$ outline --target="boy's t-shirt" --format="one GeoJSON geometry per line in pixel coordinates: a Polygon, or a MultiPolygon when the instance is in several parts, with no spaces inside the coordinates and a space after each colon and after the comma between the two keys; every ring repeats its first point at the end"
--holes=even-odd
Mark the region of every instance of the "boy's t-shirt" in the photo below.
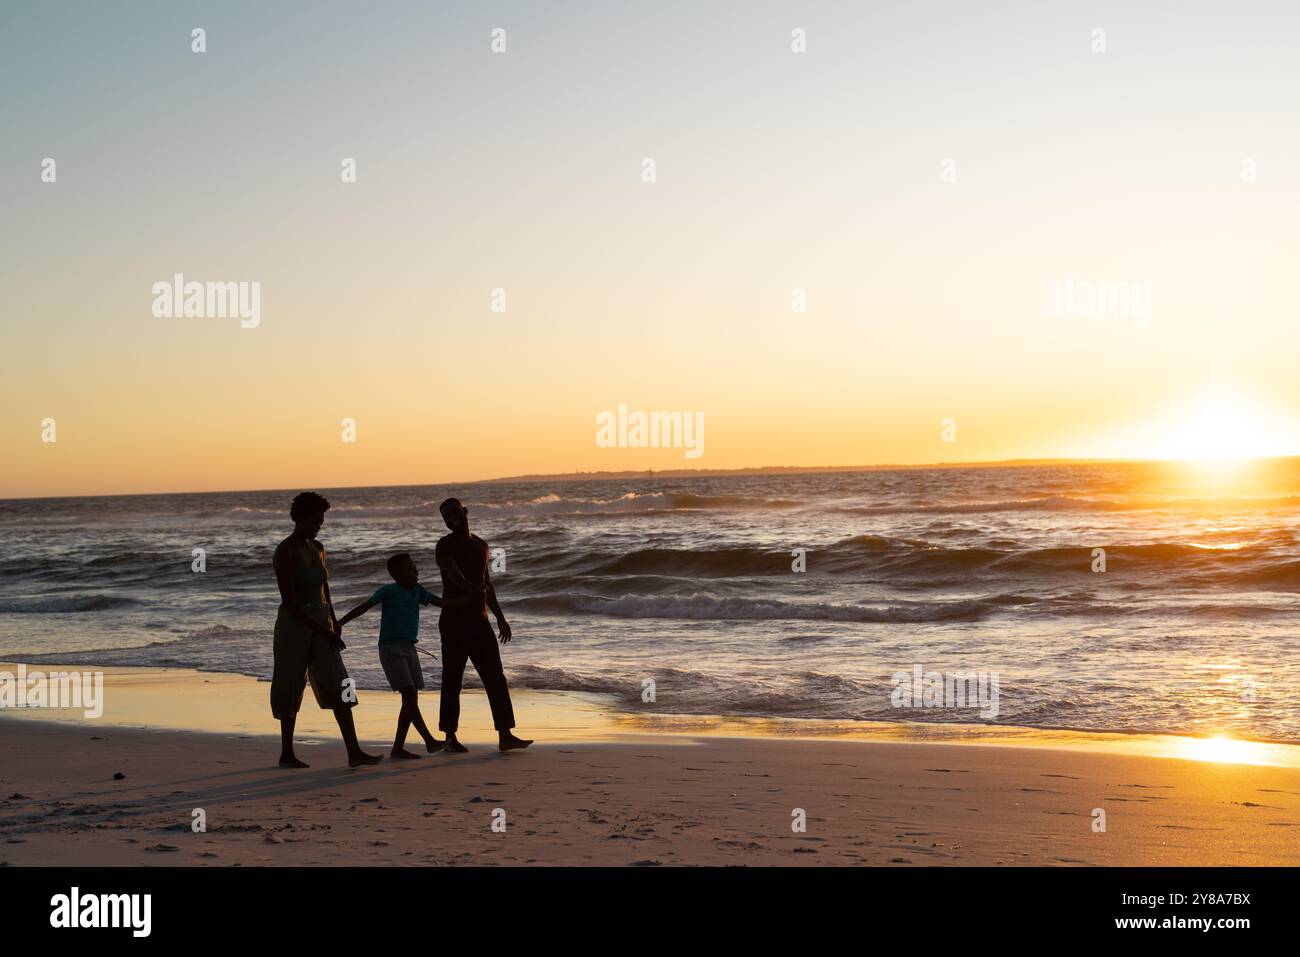
{"type": "Polygon", "coordinates": [[[382,606],[379,636],[379,642],[399,641],[418,642],[419,618],[420,605],[438,604],[435,596],[418,583],[409,589],[395,582],[381,586],[373,594],[370,600],[382,606]]]}

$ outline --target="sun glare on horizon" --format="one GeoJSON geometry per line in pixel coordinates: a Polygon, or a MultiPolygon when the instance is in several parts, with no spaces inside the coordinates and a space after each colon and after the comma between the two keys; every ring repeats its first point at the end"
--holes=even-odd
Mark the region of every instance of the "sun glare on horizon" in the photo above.
{"type": "Polygon", "coordinates": [[[1295,427],[1261,404],[1229,388],[1217,388],[1196,396],[1174,410],[1163,422],[1150,455],[1155,459],[1219,464],[1294,454],[1295,449],[1288,444],[1295,427]]]}

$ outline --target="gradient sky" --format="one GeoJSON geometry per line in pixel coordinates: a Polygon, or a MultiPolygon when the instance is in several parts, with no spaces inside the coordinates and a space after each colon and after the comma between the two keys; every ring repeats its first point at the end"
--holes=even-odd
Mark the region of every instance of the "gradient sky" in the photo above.
{"type": "Polygon", "coordinates": [[[1175,453],[1195,446],[1203,410],[1232,397],[1216,427],[1256,452],[1300,452],[1297,287],[1300,132],[1295,103],[1300,9],[1285,3],[970,3],[614,2],[5,4],[0,11],[0,278],[4,307],[0,376],[0,496],[423,483],[546,471],[922,462],[1175,453]],[[180,271],[189,279],[262,282],[262,326],[246,331],[234,319],[155,319],[150,287],[180,271]],[[597,447],[594,416],[623,402],[634,409],[703,411],[706,453],[597,447]],[[1151,283],[1152,322],[1045,318],[1043,284],[1065,278],[1151,283]],[[208,53],[189,52],[193,27],[206,28],[208,53]],[[359,182],[340,182],[342,158],[356,158],[359,182]],[[507,289],[507,313],[488,310],[493,287],[507,289]],[[508,53],[489,51],[492,28],[507,30],[508,53]],[[792,28],[807,30],[808,53],[790,52],[792,28]],[[40,182],[42,158],[57,160],[58,183],[40,182]],[[657,160],[658,183],[640,182],[642,158],[657,160]],[[339,440],[343,417],[358,421],[357,443],[339,440]],[[807,289],[808,313],[790,311],[793,288],[807,289]],[[56,419],[58,442],[41,443],[43,418],[56,419]],[[1107,53],[1089,51],[1095,27],[1106,30],[1107,53]],[[940,441],[945,418],[957,421],[957,442],[940,441]],[[1258,181],[1242,182],[1243,159],[1256,162],[1258,181]],[[957,182],[940,180],[946,158],[956,161],[957,182]]]}

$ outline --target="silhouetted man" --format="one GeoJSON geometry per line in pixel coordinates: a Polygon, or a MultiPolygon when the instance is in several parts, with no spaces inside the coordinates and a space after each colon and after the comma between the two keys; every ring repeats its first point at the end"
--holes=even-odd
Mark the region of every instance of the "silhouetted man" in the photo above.
{"type": "Polygon", "coordinates": [[[533,741],[517,738],[511,731],[515,724],[512,706],[494,634],[487,618],[488,606],[495,615],[502,643],[510,641],[512,633],[496,597],[488,571],[489,549],[487,543],[469,532],[468,511],[456,498],[449,498],[440,505],[440,512],[450,532],[438,541],[434,555],[442,576],[444,602],[466,594],[477,598],[456,607],[444,607],[439,619],[443,663],[439,727],[447,734],[445,751],[464,753],[468,750],[457,739],[462,679],[466,661],[472,662],[485,688],[502,751],[528,747],[533,741]]]}

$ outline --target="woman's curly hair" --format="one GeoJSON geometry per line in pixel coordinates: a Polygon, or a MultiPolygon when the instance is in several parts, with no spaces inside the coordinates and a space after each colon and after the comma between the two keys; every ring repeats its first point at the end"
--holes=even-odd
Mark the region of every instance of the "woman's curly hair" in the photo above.
{"type": "Polygon", "coordinates": [[[329,501],[317,493],[308,491],[304,491],[293,498],[290,510],[290,517],[296,522],[313,513],[323,513],[331,507],[329,501]]]}

